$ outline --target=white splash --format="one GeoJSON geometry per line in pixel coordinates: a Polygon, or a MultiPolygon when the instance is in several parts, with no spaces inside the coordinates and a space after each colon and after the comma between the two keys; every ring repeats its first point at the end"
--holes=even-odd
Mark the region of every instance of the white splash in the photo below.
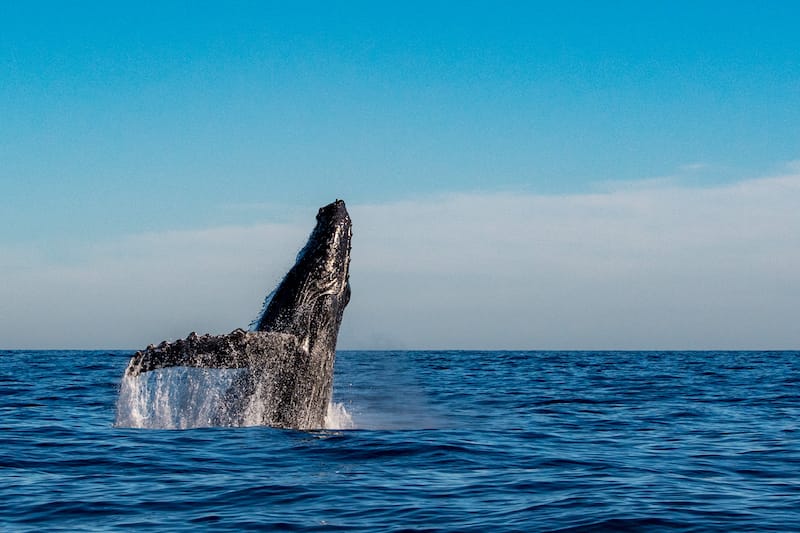
{"type": "Polygon", "coordinates": [[[175,367],[146,373],[136,377],[124,376],[121,383],[117,406],[116,427],[180,429],[221,425],[221,421],[225,419],[223,398],[233,381],[240,374],[241,370],[228,370],[175,367]]]}
{"type": "MultiPolygon", "coordinates": [[[[265,399],[257,390],[253,397],[254,401],[229,405],[228,392],[235,381],[245,371],[238,369],[214,369],[175,367],[145,373],[135,377],[124,376],[121,383],[117,404],[115,427],[161,429],[182,429],[221,426],[250,426],[261,425],[265,399]]],[[[355,429],[355,424],[343,404],[331,402],[328,407],[324,422],[324,429],[355,429]]]]}
{"type": "Polygon", "coordinates": [[[325,424],[325,429],[336,430],[340,430],[355,429],[355,424],[350,414],[346,410],[342,403],[329,402],[324,422],[325,424]]]}

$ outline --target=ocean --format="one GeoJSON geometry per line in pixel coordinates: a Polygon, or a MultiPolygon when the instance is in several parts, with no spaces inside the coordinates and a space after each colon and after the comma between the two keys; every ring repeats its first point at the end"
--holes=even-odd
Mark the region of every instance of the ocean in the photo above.
{"type": "MultiPolygon", "coordinates": [[[[493,531],[800,531],[800,352],[663,352],[341,351],[337,353],[333,418],[329,429],[307,432],[255,427],[133,428],[127,402],[119,400],[122,375],[131,352],[75,351],[0,351],[0,531],[493,531]]],[[[202,426],[202,416],[173,411],[171,425],[202,426]]],[[[147,413],[139,413],[139,426],[169,425],[147,413]]]]}

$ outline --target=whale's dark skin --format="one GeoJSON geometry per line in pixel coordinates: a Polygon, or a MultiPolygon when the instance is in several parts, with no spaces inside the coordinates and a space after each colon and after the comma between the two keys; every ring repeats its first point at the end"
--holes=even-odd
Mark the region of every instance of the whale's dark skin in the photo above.
{"type": "Polygon", "coordinates": [[[278,427],[300,429],[315,429],[324,427],[324,420],[331,397],[336,343],[344,310],[350,299],[349,272],[352,230],[351,221],[343,201],[338,200],[319,209],[316,225],[295,263],[275,290],[267,297],[262,314],[254,323],[255,331],[236,330],[230,334],[216,336],[191,334],[184,340],[150,346],[132,356],[125,374],[132,377],[156,369],[177,366],[246,369],[231,388],[220,411],[220,424],[240,424],[257,418],[261,424],[278,427]]]}

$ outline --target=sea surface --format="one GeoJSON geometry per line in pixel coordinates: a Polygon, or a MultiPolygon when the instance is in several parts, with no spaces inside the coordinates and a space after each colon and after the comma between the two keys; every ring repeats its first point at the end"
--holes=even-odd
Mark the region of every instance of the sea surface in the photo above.
{"type": "Polygon", "coordinates": [[[131,352],[70,351],[0,352],[0,531],[509,531],[800,531],[800,352],[466,352],[460,351],[338,352],[334,397],[346,428],[303,432],[260,427],[172,429],[136,429],[116,426],[121,378],[131,352]]]}

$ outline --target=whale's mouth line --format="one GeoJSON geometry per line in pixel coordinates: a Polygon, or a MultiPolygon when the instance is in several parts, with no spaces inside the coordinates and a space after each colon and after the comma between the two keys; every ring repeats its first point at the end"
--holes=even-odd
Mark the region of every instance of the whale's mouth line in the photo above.
{"type": "MultiPolygon", "coordinates": [[[[199,335],[192,333],[185,339],[149,346],[133,355],[124,374],[117,411],[117,425],[137,425],[137,420],[157,424],[157,409],[186,409],[179,398],[191,396],[202,403],[216,403],[216,413],[206,419],[216,425],[263,425],[299,429],[317,429],[325,427],[330,415],[335,348],[343,313],[350,297],[349,275],[352,229],[350,217],[341,199],[319,209],[316,225],[293,266],[278,285],[266,298],[261,312],[248,331],[238,329],[226,335],[199,335]],[[198,400],[197,383],[173,383],[165,389],[163,380],[151,385],[150,373],[175,367],[229,370],[241,370],[221,397],[198,400]],[[153,389],[135,394],[131,391],[143,383],[153,389]]],[[[214,406],[207,406],[206,413],[214,410],[214,406]]]]}

